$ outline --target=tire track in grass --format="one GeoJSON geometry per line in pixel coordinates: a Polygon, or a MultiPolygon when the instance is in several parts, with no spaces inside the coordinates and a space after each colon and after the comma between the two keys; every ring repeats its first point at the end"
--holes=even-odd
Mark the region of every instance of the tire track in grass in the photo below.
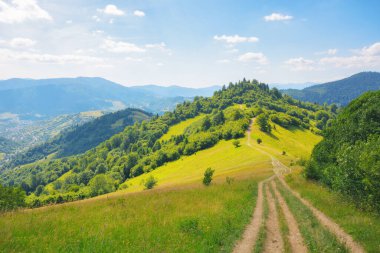
{"type": "Polygon", "coordinates": [[[316,208],[306,200],[302,198],[298,192],[296,192],[289,187],[282,177],[278,177],[282,185],[295,197],[313,213],[320,223],[336,236],[339,241],[347,247],[350,252],[357,253],[364,253],[365,251],[361,245],[354,241],[352,237],[348,234],[336,223],[316,208]]]}
{"type": "Polygon", "coordinates": [[[307,252],[307,248],[304,243],[303,238],[299,230],[298,224],[292,213],[289,208],[285,201],[277,189],[276,185],[274,181],[272,181],[271,184],[272,188],[281,208],[288,226],[289,231],[288,236],[288,237],[292,251],[293,252],[301,253],[305,253],[307,252]]]}
{"type": "Polygon", "coordinates": [[[269,183],[265,186],[265,190],[269,208],[269,212],[267,221],[266,222],[266,228],[267,234],[264,247],[264,252],[283,252],[284,250],[284,245],[279,224],[278,215],[274,198],[269,190],[269,183]]]}
{"type": "Polygon", "coordinates": [[[250,224],[246,227],[241,240],[236,244],[234,249],[233,252],[236,253],[251,253],[253,249],[259,233],[262,221],[263,215],[263,181],[261,181],[258,185],[258,195],[255,208],[250,224]]]}

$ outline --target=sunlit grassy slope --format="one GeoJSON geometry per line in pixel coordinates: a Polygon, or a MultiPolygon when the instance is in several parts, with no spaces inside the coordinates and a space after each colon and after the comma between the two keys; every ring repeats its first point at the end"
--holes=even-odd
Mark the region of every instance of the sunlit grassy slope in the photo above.
{"type": "Polygon", "coordinates": [[[271,171],[271,166],[270,159],[265,155],[257,151],[252,149],[245,144],[245,139],[241,139],[242,146],[238,148],[233,147],[232,141],[222,141],[212,148],[199,152],[191,156],[185,157],[179,160],[172,162],[160,167],[153,171],[131,179],[126,182],[129,188],[125,191],[135,191],[144,189],[141,182],[151,175],[153,175],[158,181],[158,186],[163,187],[201,181],[204,172],[209,166],[215,170],[215,178],[221,178],[239,176],[243,177],[250,176],[255,176],[255,174],[264,169],[264,170],[271,171]]]}
{"type": "Polygon", "coordinates": [[[266,133],[260,131],[257,124],[254,124],[252,129],[251,136],[251,143],[270,153],[288,165],[292,160],[294,161],[302,158],[307,159],[310,155],[313,148],[318,142],[322,140],[322,137],[311,132],[311,131],[299,128],[286,129],[276,124],[272,124],[276,129],[272,128],[272,132],[270,134],[266,133]],[[257,144],[257,140],[259,137],[262,141],[261,145],[257,144]],[[283,151],[285,151],[286,155],[282,155],[283,151]]]}
{"type": "Polygon", "coordinates": [[[192,118],[188,119],[173,126],[172,126],[166,134],[162,136],[160,140],[163,141],[168,140],[173,136],[183,134],[187,127],[188,127],[192,124],[202,119],[205,115],[199,115],[199,116],[192,118]]]}

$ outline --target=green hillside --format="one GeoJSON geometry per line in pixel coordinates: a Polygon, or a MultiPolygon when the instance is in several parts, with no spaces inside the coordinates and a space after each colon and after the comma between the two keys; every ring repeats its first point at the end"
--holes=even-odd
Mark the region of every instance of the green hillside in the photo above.
{"type": "Polygon", "coordinates": [[[47,142],[32,148],[22,153],[16,155],[9,164],[5,165],[6,167],[11,168],[24,164],[31,163],[35,161],[40,160],[49,155],[55,152],[55,157],[63,157],[83,153],[90,149],[95,147],[102,142],[108,139],[112,136],[124,130],[126,126],[132,125],[136,122],[140,122],[148,119],[152,116],[148,113],[138,109],[126,109],[117,112],[106,114],[82,125],[74,127],[64,131],[47,142]]]}
{"type": "Polygon", "coordinates": [[[340,192],[353,199],[360,207],[380,210],[380,152],[380,91],[366,93],[357,99],[351,102],[333,122],[331,126],[324,131],[324,140],[314,148],[309,166],[306,171],[308,178],[320,181],[334,190],[340,192]]]}

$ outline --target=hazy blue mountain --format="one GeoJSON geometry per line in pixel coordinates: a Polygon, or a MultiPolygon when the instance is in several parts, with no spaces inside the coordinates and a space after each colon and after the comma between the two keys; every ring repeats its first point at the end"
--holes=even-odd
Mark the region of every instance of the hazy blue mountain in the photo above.
{"type": "Polygon", "coordinates": [[[325,102],[329,104],[334,103],[345,106],[351,101],[367,91],[376,90],[380,90],[380,73],[376,72],[362,72],[341,80],[340,80],[312,86],[299,90],[294,89],[282,90],[282,92],[291,96],[297,99],[304,101],[315,102],[321,104],[325,103],[325,102]]]}
{"type": "Polygon", "coordinates": [[[43,117],[51,117],[63,114],[71,114],[85,111],[104,110],[119,110],[125,108],[137,108],[156,113],[160,113],[171,110],[178,104],[189,98],[197,95],[208,96],[212,94],[216,87],[198,89],[184,88],[176,86],[171,87],[145,86],[126,87],[102,78],[94,78],[81,77],[77,78],[65,78],[36,80],[28,79],[11,79],[0,82],[0,114],[5,113],[11,113],[19,115],[23,119],[37,119],[43,117]]]}
{"type": "Polygon", "coordinates": [[[311,82],[306,82],[304,83],[272,83],[268,85],[271,87],[275,87],[275,88],[283,90],[284,89],[301,89],[315,85],[317,85],[317,83],[311,82]]]}
{"type": "Polygon", "coordinates": [[[213,86],[202,88],[192,88],[177,86],[170,86],[166,87],[155,85],[146,85],[142,86],[136,86],[130,87],[131,89],[143,91],[162,97],[192,97],[199,96],[208,97],[212,96],[215,91],[221,89],[221,86],[213,86]]]}
{"type": "Polygon", "coordinates": [[[132,125],[136,122],[140,122],[149,119],[152,115],[139,109],[127,109],[103,115],[91,121],[78,126],[74,126],[63,131],[55,137],[44,143],[33,147],[12,157],[11,162],[6,166],[11,168],[19,165],[33,162],[41,159],[55,152],[55,157],[62,157],[84,153],[88,150],[96,146],[100,143],[108,139],[112,136],[124,130],[127,126],[132,125]]]}

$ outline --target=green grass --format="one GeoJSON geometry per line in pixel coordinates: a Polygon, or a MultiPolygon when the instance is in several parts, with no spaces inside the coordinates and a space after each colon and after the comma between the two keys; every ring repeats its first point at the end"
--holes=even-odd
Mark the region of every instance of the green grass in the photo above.
{"type": "Polygon", "coordinates": [[[276,183],[279,191],[284,198],[295,217],[299,226],[300,231],[304,239],[304,241],[309,251],[318,253],[323,252],[339,253],[340,252],[348,252],[346,248],[338,242],[337,238],[331,233],[322,225],[319,222],[310,209],[308,208],[286,189],[283,186],[276,178],[276,183]]]}
{"type": "Polygon", "coordinates": [[[180,135],[184,133],[187,127],[188,127],[194,123],[204,118],[206,116],[204,115],[200,115],[193,118],[188,119],[177,124],[169,128],[168,132],[161,137],[160,140],[161,141],[169,140],[172,136],[180,135]]]}
{"type": "Polygon", "coordinates": [[[7,213],[0,215],[0,252],[153,252],[230,252],[235,242],[240,236],[245,226],[249,221],[256,201],[257,189],[257,183],[262,177],[237,181],[230,185],[226,183],[205,187],[200,185],[182,189],[160,190],[153,190],[106,199],[94,199],[37,209],[7,213]]]}
{"type": "Polygon", "coordinates": [[[262,139],[262,143],[260,144],[260,148],[270,153],[275,156],[285,164],[289,165],[292,160],[294,161],[301,158],[308,158],[315,144],[322,140],[322,137],[314,134],[311,131],[300,128],[286,129],[276,124],[271,124],[276,126],[276,129],[273,129],[270,135],[259,130],[257,123],[255,123],[252,130],[251,135],[251,141],[252,145],[258,146],[257,141],[258,138],[262,139]],[[282,155],[282,151],[286,151],[286,155],[282,155]]]}
{"type": "Polygon", "coordinates": [[[295,190],[300,193],[302,197],[308,200],[317,208],[333,219],[337,223],[358,242],[364,247],[367,252],[380,252],[380,217],[377,215],[357,209],[352,203],[338,193],[332,192],[326,188],[311,181],[307,180],[300,175],[300,170],[286,177],[287,183],[295,190]]]}
{"type": "Polygon", "coordinates": [[[271,162],[268,156],[247,146],[242,138],[241,140],[242,146],[238,148],[233,147],[232,141],[221,141],[212,148],[198,152],[191,156],[186,156],[176,161],[168,163],[158,168],[153,171],[128,180],[124,184],[128,184],[128,188],[123,192],[140,191],[144,189],[142,182],[151,175],[158,180],[157,187],[165,187],[179,185],[196,182],[201,182],[205,170],[209,167],[215,170],[214,177],[217,180],[224,181],[227,176],[232,177],[238,177],[257,176],[263,173],[272,174],[271,162]]]}

